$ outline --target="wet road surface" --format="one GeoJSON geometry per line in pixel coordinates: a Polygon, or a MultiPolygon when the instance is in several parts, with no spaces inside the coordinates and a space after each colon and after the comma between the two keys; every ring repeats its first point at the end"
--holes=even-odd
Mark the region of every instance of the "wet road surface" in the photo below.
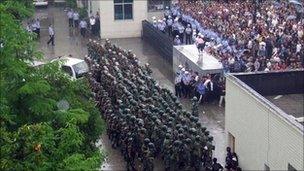
{"type": "MultiPolygon", "coordinates": [[[[63,8],[55,7],[50,7],[46,9],[37,9],[36,11],[35,18],[39,18],[41,21],[41,37],[38,41],[38,49],[44,53],[45,59],[46,62],[59,56],[71,54],[74,57],[83,59],[87,52],[86,44],[89,39],[81,37],[78,29],[74,28],[69,28],[67,18],[63,8]],[[49,24],[53,24],[55,31],[55,46],[49,45],[46,43],[49,38],[47,29],[49,24]]],[[[125,49],[130,49],[139,59],[142,64],[149,63],[153,71],[153,76],[161,86],[165,87],[172,91],[174,90],[173,80],[174,78],[174,73],[172,70],[172,66],[165,60],[146,42],[139,38],[129,38],[125,39],[112,39],[111,42],[125,49]]],[[[214,152],[214,157],[217,157],[219,162],[224,166],[225,156],[225,149],[227,144],[227,140],[224,128],[224,108],[218,107],[218,103],[213,103],[204,105],[199,107],[200,115],[200,120],[214,138],[215,151],[214,152]]],[[[101,166],[100,170],[125,170],[125,162],[120,154],[120,151],[111,148],[111,144],[105,132],[101,137],[101,147],[105,149],[107,156],[106,162],[101,166]]],[[[183,105],[186,109],[190,110],[191,106],[191,102],[187,99],[180,99],[183,105]]],[[[156,161],[155,170],[164,170],[160,161],[156,161]]]]}

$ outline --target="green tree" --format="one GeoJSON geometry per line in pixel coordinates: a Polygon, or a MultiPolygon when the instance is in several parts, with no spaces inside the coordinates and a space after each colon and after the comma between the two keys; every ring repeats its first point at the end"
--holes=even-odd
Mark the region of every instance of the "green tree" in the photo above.
{"type": "Polygon", "coordinates": [[[0,54],[0,126],[0,156],[0,170],[52,170],[56,169],[69,170],[73,169],[82,170],[89,170],[98,168],[105,157],[95,145],[101,134],[104,129],[104,123],[101,119],[98,111],[95,107],[88,86],[87,79],[82,79],[73,81],[59,69],[60,62],[56,63],[50,63],[38,68],[34,68],[30,64],[33,60],[41,59],[41,53],[36,51],[35,47],[34,36],[27,32],[21,25],[21,20],[32,15],[32,10],[31,5],[26,5],[21,1],[1,1],[0,4],[0,54]],[[69,108],[64,110],[57,105],[63,101],[69,103],[69,108]]]}

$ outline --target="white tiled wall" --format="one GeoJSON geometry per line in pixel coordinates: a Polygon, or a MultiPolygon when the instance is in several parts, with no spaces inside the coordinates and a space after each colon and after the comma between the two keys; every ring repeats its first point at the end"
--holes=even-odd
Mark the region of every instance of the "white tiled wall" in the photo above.
{"type": "Polygon", "coordinates": [[[133,7],[133,19],[131,20],[114,20],[114,5],[113,0],[100,0],[99,3],[101,22],[101,38],[118,38],[135,37],[139,37],[141,36],[142,26],[142,20],[148,19],[147,18],[147,1],[145,0],[134,0],[133,7]]]}
{"type": "Polygon", "coordinates": [[[231,133],[235,138],[235,148],[236,152],[239,156],[240,165],[243,170],[264,170],[264,164],[267,164],[271,170],[287,170],[288,164],[289,162],[296,170],[304,170],[303,157],[303,142],[304,144],[303,132],[291,125],[282,118],[271,111],[253,96],[229,79],[226,80],[226,103],[225,124],[226,131],[231,133]]]}

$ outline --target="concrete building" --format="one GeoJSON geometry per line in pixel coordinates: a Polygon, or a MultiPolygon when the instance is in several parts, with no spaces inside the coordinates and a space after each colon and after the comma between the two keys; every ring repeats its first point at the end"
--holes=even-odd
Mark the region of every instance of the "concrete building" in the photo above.
{"type": "Polygon", "coordinates": [[[156,16],[158,18],[163,17],[163,8],[160,7],[168,4],[168,0],[164,0],[156,1],[162,4],[150,4],[150,0],[88,0],[88,12],[92,11],[93,14],[99,13],[101,22],[100,27],[100,34],[101,38],[119,38],[136,37],[140,37],[142,33],[142,20],[149,20],[152,16],[156,16]],[[159,8],[151,8],[156,5],[159,8]]]}
{"type": "Polygon", "coordinates": [[[229,144],[239,157],[239,163],[243,170],[304,170],[303,145],[304,141],[303,134],[304,74],[304,70],[299,71],[240,74],[228,75],[226,81],[226,95],[225,128],[228,134],[228,140],[229,144]]]}

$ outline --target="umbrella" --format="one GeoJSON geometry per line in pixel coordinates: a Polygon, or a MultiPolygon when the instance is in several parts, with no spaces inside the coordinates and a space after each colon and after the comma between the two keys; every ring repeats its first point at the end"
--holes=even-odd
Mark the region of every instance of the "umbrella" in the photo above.
{"type": "Polygon", "coordinates": [[[296,19],[296,16],[292,15],[290,15],[285,19],[290,20],[296,19]]]}

